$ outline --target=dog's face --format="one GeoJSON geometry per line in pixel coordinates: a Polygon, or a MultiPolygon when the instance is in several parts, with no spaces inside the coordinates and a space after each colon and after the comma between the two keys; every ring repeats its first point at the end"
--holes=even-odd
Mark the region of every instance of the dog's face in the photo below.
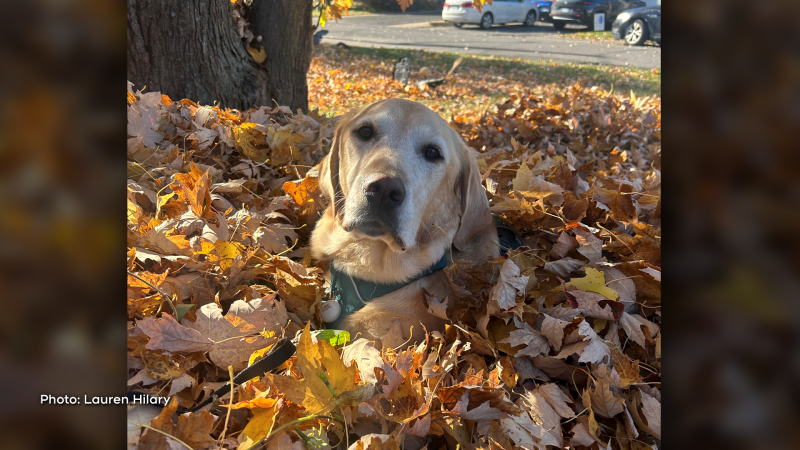
{"type": "Polygon", "coordinates": [[[320,180],[322,191],[332,202],[334,221],[354,240],[376,240],[384,242],[393,252],[403,253],[440,237],[460,248],[468,243],[477,231],[472,219],[480,217],[484,223],[488,210],[488,203],[481,187],[477,164],[459,135],[437,114],[420,103],[390,98],[346,115],[337,128],[331,151],[321,165],[320,180]]]}

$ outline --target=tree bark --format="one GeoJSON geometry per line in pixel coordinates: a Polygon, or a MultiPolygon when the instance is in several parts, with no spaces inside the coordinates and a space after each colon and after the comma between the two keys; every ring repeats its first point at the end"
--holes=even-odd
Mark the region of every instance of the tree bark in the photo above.
{"type": "Polygon", "coordinates": [[[251,58],[237,32],[230,0],[128,0],[127,61],[127,77],[138,87],[146,85],[149,91],[158,91],[175,99],[188,98],[202,104],[218,104],[223,107],[243,110],[263,105],[274,106],[273,98],[278,104],[307,110],[307,87],[306,78],[311,56],[311,0],[254,0],[251,8],[258,11],[265,10],[256,16],[265,23],[251,23],[255,35],[262,35],[267,58],[264,64],[258,64],[251,58]]]}
{"type": "Polygon", "coordinates": [[[291,106],[293,112],[299,108],[308,111],[308,91],[306,75],[310,67],[313,38],[312,13],[312,0],[253,0],[252,4],[247,10],[245,18],[250,22],[254,36],[262,35],[262,41],[267,57],[266,63],[271,71],[271,77],[275,84],[275,94],[273,98],[281,105],[291,106]]]}

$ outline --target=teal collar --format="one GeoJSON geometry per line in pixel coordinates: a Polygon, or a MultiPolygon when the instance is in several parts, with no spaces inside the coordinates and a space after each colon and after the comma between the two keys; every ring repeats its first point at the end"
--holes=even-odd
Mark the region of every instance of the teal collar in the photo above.
{"type": "MultiPolygon", "coordinates": [[[[406,282],[390,284],[380,284],[349,276],[336,268],[335,261],[331,261],[331,287],[330,298],[337,300],[341,307],[341,311],[338,318],[334,321],[326,324],[327,329],[338,329],[346,317],[364,307],[370,300],[393,292],[413,282],[438,270],[444,269],[453,258],[453,246],[437,262],[406,282]]],[[[515,249],[521,246],[522,242],[518,234],[512,229],[504,225],[501,219],[495,215],[494,219],[496,224],[501,253],[504,257],[509,249],[515,249]]]]}
{"type": "Polygon", "coordinates": [[[339,329],[342,321],[354,312],[362,308],[373,299],[393,292],[413,282],[438,270],[444,269],[448,264],[448,257],[452,260],[452,247],[450,251],[446,251],[440,260],[411,279],[405,282],[389,284],[380,284],[349,276],[336,268],[335,260],[331,262],[331,289],[330,298],[337,300],[341,307],[340,315],[335,321],[326,324],[327,329],[339,329]]]}

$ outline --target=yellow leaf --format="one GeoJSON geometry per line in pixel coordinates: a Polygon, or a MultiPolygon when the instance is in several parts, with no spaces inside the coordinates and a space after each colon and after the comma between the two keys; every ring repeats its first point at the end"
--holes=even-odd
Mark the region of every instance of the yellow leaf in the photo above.
{"type": "Polygon", "coordinates": [[[127,204],[128,222],[136,224],[143,213],[143,211],[141,207],[127,198],[127,204]]]}
{"type": "Polygon", "coordinates": [[[603,273],[598,270],[591,268],[585,268],[586,276],[582,278],[573,278],[570,282],[565,285],[568,287],[574,287],[583,291],[595,293],[611,300],[617,300],[618,297],[616,292],[612,289],[606,286],[603,273]]]}
{"type": "Polygon", "coordinates": [[[246,48],[251,57],[258,63],[263,63],[266,59],[266,53],[262,46],[262,48],[257,49],[250,47],[246,48]]]}
{"type": "MultiPolygon", "coordinates": [[[[237,403],[231,406],[232,409],[266,409],[273,408],[278,399],[274,398],[268,398],[260,396],[251,400],[243,401],[237,403]]],[[[262,396],[265,393],[261,393],[262,396]]]]}
{"type": "Polygon", "coordinates": [[[241,244],[223,241],[217,241],[214,246],[220,259],[219,265],[222,270],[225,270],[231,267],[234,259],[242,254],[241,244]]]}
{"type": "Polygon", "coordinates": [[[257,124],[253,123],[245,123],[235,129],[234,133],[235,139],[235,145],[238,150],[255,162],[262,162],[266,161],[270,153],[270,149],[266,142],[266,137],[265,133],[255,128],[257,124]]]}
{"type": "Polygon", "coordinates": [[[259,359],[267,353],[272,346],[272,345],[265,347],[254,352],[251,355],[248,362],[248,366],[253,364],[255,361],[259,359]]]}
{"type": "Polygon", "coordinates": [[[197,250],[193,249],[193,253],[195,256],[202,255],[206,255],[208,262],[215,262],[219,260],[219,256],[216,252],[216,245],[212,242],[203,238],[199,238],[195,243],[194,248],[200,247],[197,250]]]}
{"type": "Polygon", "coordinates": [[[333,346],[326,341],[321,339],[314,343],[310,331],[310,322],[304,329],[297,348],[298,365],[303,375],[303,381],[306,387],[305,396],[302,405],[312,414],[321,410],[332,401],[334,394],[339,395],[347,391],[355,389],[356,366],[345,367],[340,356],[333,346]]]}
{"type": "Polygon", "coordinates": [[[269,379],[277,388],[282,393],[285,395],[287,400],[297,404],[302,404],[305,397],[305,386],[302,380],[299,380],[291,376],[292,375],[287,376],[271,374],[266,374],[265,378],[269,379]]]}
{"type": "MultiPolygon", "coordinates": [[[[202,218],[205,212],[211,204],[211,200],[209,188],[208,171],[197,178],[195,178],[195,184],[191,186],[179,180],[178,182],[182,189],[187,199],[192,210],[198,217],[202,218]]],[[[199,172],[196,166],[192,163],[192,175],[196,175],[195,171],[199,172]]]]}
{"type": "Polygon", "coordinates": [[[293,160],[297,160],[301,155],[298,150],[297,145],[304,140],[304,136],[289,129],[280,129],[276,130],[271,125],[267,133],[267,142],[271,150],[271,159],[273,164],[285,164],[293,160]]]}
{"type": "Polygon", "coordinates": [[[261,399],[264,400],[273,400],[273,404],[271,407],[263,408],[255,408],[251,410],[254,415],[242,432],[242,437],[251,439],[253,441],[257,441],[264,437],[268,436],[271,432],[275,422],[276,415],[278,404],[274,399],[261,399]]]}

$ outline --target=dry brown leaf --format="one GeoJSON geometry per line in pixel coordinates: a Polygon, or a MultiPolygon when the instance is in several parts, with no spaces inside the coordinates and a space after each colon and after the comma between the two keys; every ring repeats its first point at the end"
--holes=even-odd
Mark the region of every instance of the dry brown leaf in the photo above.
{"type": "Polygon", "coordinates": [[[549,353],[550,345],[546,337],[542,333],[537,331],[530,327],[527,323],[519,321],[515,316],[514,319],[515,325],[519,328],[510,332],[508,337],[497,343],[507,343],[514,347],[522,345],[526,346],[515,354],[519,357],[524,355],[534,357],[538,355],[549,353]]]}
{"type": "Polygon", "coordinates": [[[593,411],[601,416],[610,418],[622,412],[624,408],[623,400],[612,392],[609,386],[609,384],[602,380],[598,380],[590,394],[593,411]]]}
{"type": "Polygon", "coordinates": [[[243,369],[246,365],[251,353],[274,343],[278,337],[266,339],[259,333],[265,330],[272,332],[276,337],[289,319],[284,305],[274,294],[269,297],[254,299],[249,302],[238,300],[232,304],[227,314],[223,316],[220,307],[213,303],[205,305],[197,310],[195,323],[184,319],[182,324],[196,330],[211,340],[215,342],[209,353],[209,357],[218,367],[226,369],[230,364],[237,372],[243,369]]]}
{"type": "Polygon", "coordinates": [[[544,314],[545,317],[542,323],[542,332],[550,342],[555,350],[559,351],[561,348],[564,336],[564,328],[571,322],[569,322],[544,314]]]}
{"type": "Polygon", "coordinates": [[[520,276],[520,269],[512,260],[508,259],[503,264],[501,268],[497,284],[492,289],[490,293],[490,298],[498,304],[502,310],[508,310],[517,306],[516,297],[518,293],[524,295],[524,290],[527,285],[529,276],[520,276]]]}
{"type": "Polygon", "coordinates": [[[213,341],[196,330],[180,325],[170,314],[163,314],[161,319],[156,320],[152,317],[147,317],[137,323],[138,328],[150,338],[146,348],[153,350],[163,350],[171,352],[183,352],[187,353],[208,351],[212,347],[213,341]]]}

